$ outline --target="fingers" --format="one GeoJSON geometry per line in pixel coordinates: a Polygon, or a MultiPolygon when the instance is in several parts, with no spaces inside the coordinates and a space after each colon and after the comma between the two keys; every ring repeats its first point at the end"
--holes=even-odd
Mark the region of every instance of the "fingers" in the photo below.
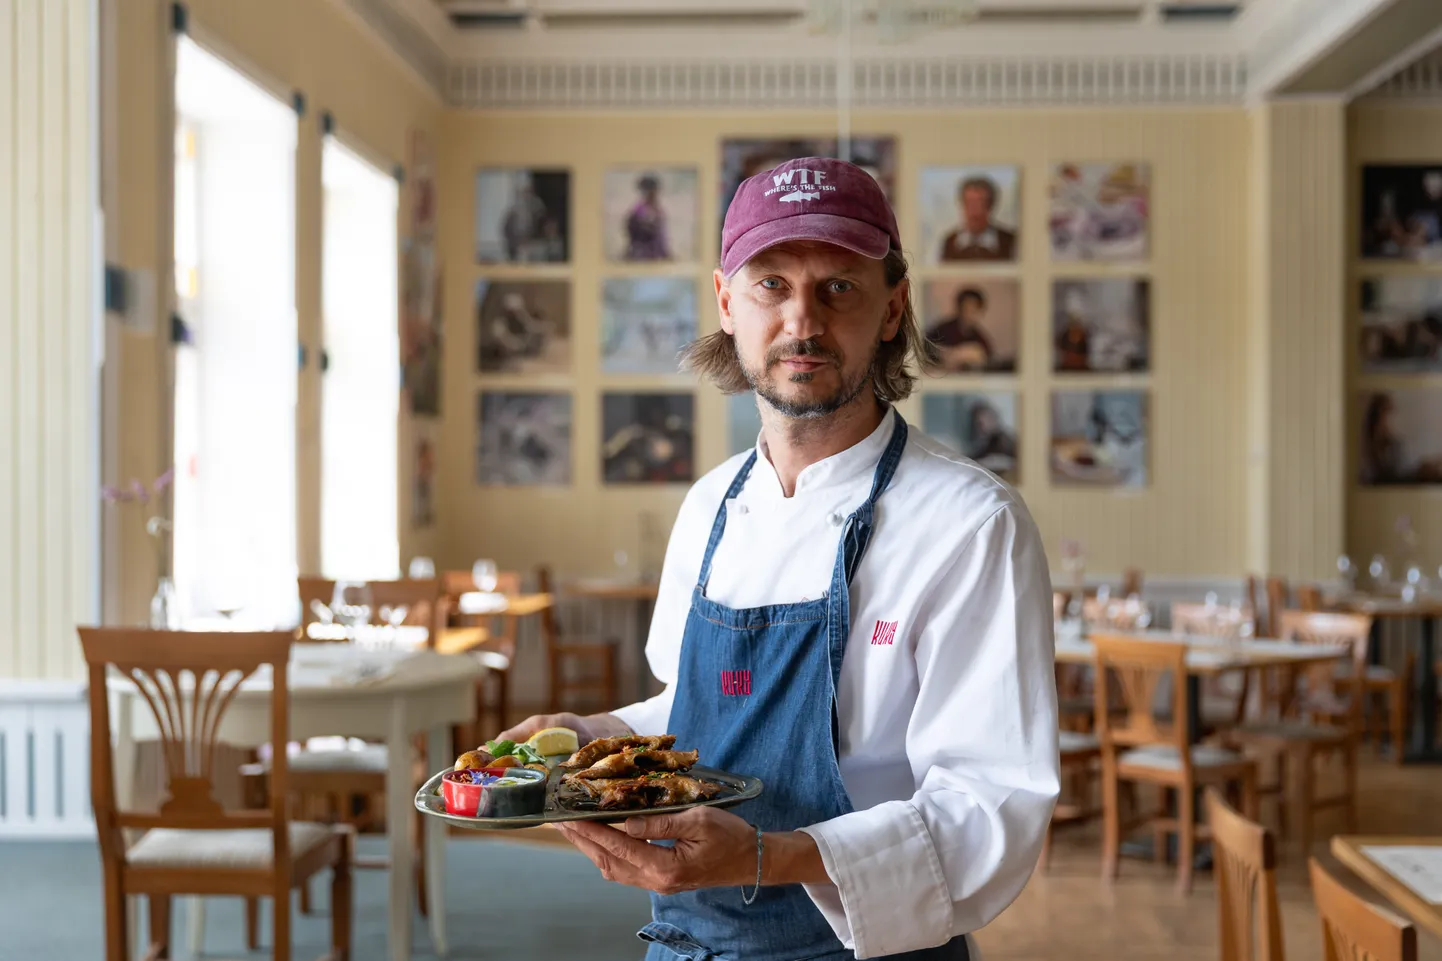
{"type": "Polygon", "coordinates": [[[494,740],[510,740],[520,742],[527,740],[536,732],[550,727],[568,727],[576,730],[578,719],[574,714],[547,714],[531,716],[518,724],[500,733],[494,740]]]}
{"type": "Polygon", "coordinates": [[[669,852],[654,847],[642,840],[635,839],[608,825],[577,821],[566,823],[567,835],[574,840],[580,838],[602,849],[610,855],[639,867],[650,868],[658,866],[667,859],[669,852]]]}
{"type": "Polygon", "coordinates": [[[624,830],[631,838],[652,840],[661,839],[674,839],[682,836],[683,822],[671,815],[653,815],[628,818],[624,823],[624,830]]]}

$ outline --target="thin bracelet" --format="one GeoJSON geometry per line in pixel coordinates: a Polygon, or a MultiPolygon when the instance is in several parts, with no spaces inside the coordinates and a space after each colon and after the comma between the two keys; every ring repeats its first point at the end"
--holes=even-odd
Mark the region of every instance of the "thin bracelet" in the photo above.
{"type": "Polygon", "coordinates": [[[762,830],[758,825],[756,829],[757,839],[757,874],[755,887],[749,896],[745,893],[743,887],[743,902],[747,905],[752,904],[759,893],[762,882],[763,848],[763,835],[762,830]]]}

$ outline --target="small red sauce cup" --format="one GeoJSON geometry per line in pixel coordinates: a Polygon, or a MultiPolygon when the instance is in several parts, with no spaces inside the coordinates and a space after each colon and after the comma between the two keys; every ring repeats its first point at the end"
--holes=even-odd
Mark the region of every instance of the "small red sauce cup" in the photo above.
{"type": "Polygon", "coordinates": [[[547,775],[537,770],[519,767],[506,768],[489,768],[447,772],[442,776],[441,789],[447,812],[454,815],[469,817],[506,817],[539,813],[544,805],[547,775]],[[469,776],[479,774],[522,779],[525,783],[500,785],[468,783],[469,776]]]}

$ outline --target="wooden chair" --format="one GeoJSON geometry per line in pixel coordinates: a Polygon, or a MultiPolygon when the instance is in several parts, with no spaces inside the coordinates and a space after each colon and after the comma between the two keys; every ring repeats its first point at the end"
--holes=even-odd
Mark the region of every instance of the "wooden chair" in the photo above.
{"type": "Polygon", "coordinates": [[[1125,596],[1121,598],[1111,597],[1105,600],[1097,597],[1086,598],[1083,602],[1083,620],[1090,626],[1119,631],[1130,631],[1139,629],[1139,623],[1146,608],[1125,596]]]}
{"type": "MultiPolygon", "coordinates": [[[[440,581],[436,579],[400,579],[367,582],[373,602],[371,622],[377,624],[387,623],[381,617],[382,608],[406,608],[406,613],[400,623],[409,626],[425,626],[434,640],[444,625],[445,611],[440,581]]],[[[327,606],[332,602],[336,582],[330,579],[312,576],[298,577],[298,592],[300,596],[303,627],[317,622],[318,618],[311,604],[313,600],[327,606]]]]}
{"type": "MultiPolygon", "coordinates": [[[[1321,590],[1315,584],[1298,585],[1295,591],[1296,609],[1304,611],[1320,611],[1324,609],[1324,605],[1321,590]]],[[[1280,615],[1273,626],[1274,631],[1280,632],[1280,615]]],[[[1278,616],[1281,610],[1286,608],[1279,608],[1278,616]]]]}
{"type": "Polygon", "coordinates": [[[1282,577],[1272,576],[1266,579],[1267,613],[1262,636],[1270,638],[1278,637],[1280,630],[1280,613],[1290,607],[1288,580],[1282,577]]]}
{"type": "Polygon", "coordinates": [[[1196,791],[1206,784],[1239,784],[1245,812],[1256,816],[1256,766],[1253,760],[1233,751],[1212,745],[1189,743],[1186,721],[1189,709],[1185,644],[1133,639],[1094,632],[1096,683],[1095,724],[1101,747],[1104,821],[1102,873],[1109,882],[1117,877],[1123,831],[1139,825],[1122,824],[1119,804],[1120,782],[1148,783],[1176,794],[1177,816],[1161,812],[1140,822],[1153,829],[1156,857],[1161,860],[1169,833],[1178,834],[1178,889],[1190,892],[1196,841],[1207,836],[1206,828],[1196,822],[1196,791]],[[1170,718],[1157,718],[1154,707],[1165,682],[1170,684],[1170,718]],[[1125,712],[1115,717],[1110,699],[1115,691],[1125,712]]]}
{"type": "Polygon", "coordinates": [[[146,896],[149,902],[151,958],[170,957],[170,903],[174,895],[269,897],[274,900],[274,959],[288,961],[291,956],[290,892],[324,869],[332,870],[332,945],[327,960],[348,961],[351,947],[351,833],[348,828],[288,820],[288,766],[284,750],[276,751],[265,809],[226,812],[216,798],[213,783],[217,736],[224,716],[242,681],[268,666],[272,679],[270,744],[285,745],[289,725],[288,664],[293,637],[289,632],[247,633],[162,632],[139,629],[81,627],[79,634],[88,669],[91,728],[91,789],[103,870],[107,961],[128,961],[130,944],[126,908],[127,896],[146,896]],[[108,681],[111,666],[136,686],[156,719],[167,767],[167,795],[155,814],[117,808],[108,681]],[[127,848],[124,830],[145,830],[138,842],[127,848]]]}
{"type": "Polygon", "coordinates": [[[1326,662],[1301,670],[1277,670],[1282,686],[1269,698],[1276,703],[1279,719],[1240,725],[1225,734],[1227,742],[1276,763],[1278,781],[1260,786],[1259,793],[1278,796],[1281,824],[1294,818],[1302,851],[1310,851],[1314,812],[1342,806],[1348,831],[1356,832],[1357,756],[1362,724],[1362,683],[1372,618],[1365,615],[1287,610],[1280,613],[1280,636],[1301,643],[1349,646],[1354,673],[1339,679],[1333,662],[1326,662]],[[1343,766],[1343,788],[1340,793],[1318,797],[1316,789],[1316,761],[1339,756],[1343,766]]]}
{"type": "MultiPolygon", "coordinates": [[[[474,652],[491,669],[477,680],[477,713],[476,726],[461,748],[468,749],[484,742],[481,731],[499,731],[507,727],[510,714],[510,668],[514,665],[517,649],[518,619],[504,616],[499,631],[493,633],[484,645],[474,652]],[[487,706],[493,706],[496,717],[493,724],[487,725],[486,712],[487,706]],[[488,694],[486,684],[494,684],[494,691],[488,694]]],[[[488,615],[463,615],[457,611],[460,595],[478,590],[471,571],[443,571],[441,585],[447,623],[459,625],[488,615]]],[[[510,595],[521,594],[522,586],[520,573],[501,572],[497,574],[496,593],[510,595]]]]}
{"type": "Polygon", "coordinates": [[[1274,838],[1266,828],[1244,817],[1212,786],[1204,792],[1204,805],[1211,838],[1218,899],[1220,955],[1222,961],[1284,961],[1283,939],[1275,873],[1277,860],[1274,838]]]}
{"type": "Polygon", "coordinates": [[[1080,823],[1096,817],[1098,812],[1092,798],[1092,786],[1095,776],[1095,763],[1100,756],[1100,743],[1095,735],[1062,729],[1059,733],[1059,750],[1062,780],[1067,792],[1066,798],[1057,803],[1045,834],[1038,867],[1045,872],[1050,863],[1054,829],[1059,826],[1080,823]]]}
{"type": "Polygon", "coordinates": [[[1141,595],[1144,577],[1143,572],[1140,568],[1128,567],[1124,571],[1120,591],[1121,597],[1126,598],[1141,595]]]}
{"type": "MultiPolygon", "coordinates": [[[[618,642],[613,637],[591,641],[564,640],[554,605],[541,613],[541,630],[546,643],[549,671],[549,710],[553,713],[566,709],[568,695],[592,696],[599,704],[597,710],[606,711],[619,706],[618,671],[618,642]],[[580,667],[577,678],[573,680],[569,667],[580,667]]],[[[541,593],[554,593],[555,587],[549,566],[538,567],[538,588],[541,593]]]]}
{"type": "Polygon", "coordinates": [[[1360,958],[1369,961],[1416,961],[1418,954],[1416,931],[1413,925],[1389,911],[1359,897],[1334,877],[1315,857],[1310,857],[1309,868],[1314,900],[1321,921],[1326,961],[1353,961],[1360,958]]]}
{"type": "MultiPolygon", "coordinates": [[[[1245,715],[1251,690],[1252,672],[1244,670],[1205,680],[1202,686],[1201,714],[1205,735],[1222,731],[1241,723],[1245,715]],[[1228,691],[1224,682],[1233,680],[1240,676],[1240,689],[1228,691]]],[[[1244,608],[1238,612],[1229,607],[1213,606],[1191,602],[1177,602],[1170,605],[1169,620],[1172,632],[1208,637],[1243,638],[1255,624],[1254,610],[1244,608]]]]}

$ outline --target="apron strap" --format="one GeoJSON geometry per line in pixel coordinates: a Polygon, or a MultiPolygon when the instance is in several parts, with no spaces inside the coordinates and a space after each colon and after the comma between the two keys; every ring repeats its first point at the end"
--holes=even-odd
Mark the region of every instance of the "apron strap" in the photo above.
{"type": "Polygon", "coordinates": [[[705,551],[698,580],[698,588],[703,594],[708,586],[714,552],[724,534],[727,507],[727,503],[739,495],[756,461],[757,453],[754,448],[736,475],[721,502],[713,522],[713,527],[705,551]]]}
{"type": "Polygon", "coordinates": [[[828,632],[830,643],[830,665],[833,683],[832,692],[833,745],[839,748],[839,728],[834,695],[839,685],[842,661],[851,626],[849,584],[869,544],[874,528],[875,505],[882,493],[889,487],[906,446],[908,427],[901,415],[893,409],[895,422],[893,434],[877,466],[870,495],[847,520],[838,549],[829,592],[828,632]]]}

